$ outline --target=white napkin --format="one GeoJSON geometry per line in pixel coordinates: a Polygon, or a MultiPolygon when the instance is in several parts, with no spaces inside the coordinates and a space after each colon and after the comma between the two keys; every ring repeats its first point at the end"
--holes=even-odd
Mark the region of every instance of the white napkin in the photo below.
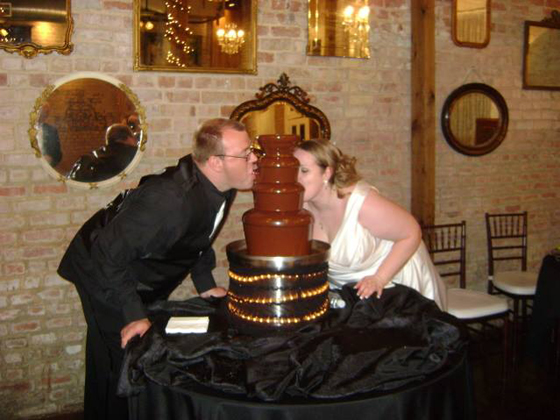
{"type": "Polygon", "coordinates": [[[168,322],[165,330],[167,334],[186,333],[204,333],[208,331],[209,317],[171,317],[168,322]]]}

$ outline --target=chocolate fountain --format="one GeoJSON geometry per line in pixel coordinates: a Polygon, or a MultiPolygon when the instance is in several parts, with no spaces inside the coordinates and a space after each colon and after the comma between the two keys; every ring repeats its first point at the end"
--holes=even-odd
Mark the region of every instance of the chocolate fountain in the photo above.
{"type": "Polygon", "coordinates": [[[253,331],[257,328],[284,328],[297,327],[318,319],[326,314],[329,305],[327,273],[329,244],[311,239],[312,214],[302,208],[304,188],[297,182],[299,163],[292,153],[300,137],[293,135],[264,135],[259,137],[259,142],[265,153],[258,163],[259,170],[253,190],[255,207],[243,215],[245,239],[229,243],[226,250],[230,266],[230,284],[227,303],[231,321],[242,330],[253,331]]]}

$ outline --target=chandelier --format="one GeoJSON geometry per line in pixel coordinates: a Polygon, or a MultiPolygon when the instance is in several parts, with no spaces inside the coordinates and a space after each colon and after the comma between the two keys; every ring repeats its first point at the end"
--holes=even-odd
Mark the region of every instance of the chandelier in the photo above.
{"type": "Polygon", "coordinates": [[[245,41],[245,34],[242,29],[236,30],[238,25],[232,24],[226,24],[225,28],[219,28],[216,33],[218,42],[220,46],[222,51],[226,54],[234,54],[238,53],[241,47],[245,41]]]}
{"type": "Polygon", "coordinates": [[[349,5],[345,7],[342,13],[342,25],[346,33],[348,33],[348,38],[352,48],[367,49],[369,54],[369,15],[370,9],[368,5],[354,6],[349,5]]]}

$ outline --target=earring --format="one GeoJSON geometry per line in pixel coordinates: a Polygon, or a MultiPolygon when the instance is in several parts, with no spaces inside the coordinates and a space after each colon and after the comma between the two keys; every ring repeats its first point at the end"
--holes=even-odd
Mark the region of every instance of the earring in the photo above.
{"type": "Polygon", "coordinates": [[[324,189],[328,189],[329,188],[328,181],[327,179],[323,180],[324,188],[324,189]]]}

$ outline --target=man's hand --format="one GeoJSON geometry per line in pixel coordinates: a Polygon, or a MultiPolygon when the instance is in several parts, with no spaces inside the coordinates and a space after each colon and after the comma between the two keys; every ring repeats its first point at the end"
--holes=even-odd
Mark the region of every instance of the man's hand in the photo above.
{"type": "Polygon", "coordinates": [[[124,349],[129,340],[139,334],[141,338],[151,326],[151,322],[146,318],[128,323],[121,331],[121,348],[124,349]]]}
{"type": "Polygon", "coordinates": [[[221,298],[227,295],[227,290],[221,287],[216,287],[211,289],[210,289],[200,294],[201,298],[207,299],[211,297],[221,298]]]}

